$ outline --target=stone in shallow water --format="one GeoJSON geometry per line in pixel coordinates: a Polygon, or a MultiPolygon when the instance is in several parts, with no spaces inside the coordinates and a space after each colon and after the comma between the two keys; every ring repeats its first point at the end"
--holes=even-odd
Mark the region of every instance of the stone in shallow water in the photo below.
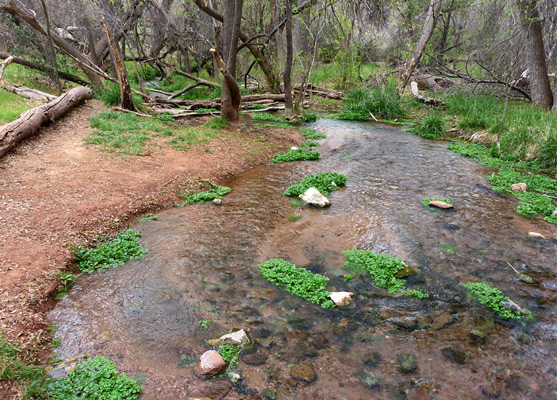
{"type": "Polygon", "coordinates": [[[268,400],[276,400],[277,398],[277,392],[275,388],[265,388],[261,393],[263,399],[268,400]]]}
{"type": "Polygon", "coordinates": [[[481,331],[477,330],[473,330],[471,331],[470,332],[470,337],[474,343],[484,343],[487,337],[487,334],[481,331]]]}
{"type": "Polygon", "coordinates": [[[406,264],[407,263],[402,262],[403,269],[399,270],[394,276],[399,279],[403,279],[412,275],[414,275],[417,273],[415,269],[406,264]]]}
{"type": "Polygon", "coordinates": [[[528,232],[528,236],[532,238],[536,238],[545,239],[545,236],[539,233],[535,232],[528,232]]]}
{"type": "Polygon", "coordinates": [[[418,364],[416,358],[412,355],[404,353],[399,355],[398,354],[397,360],[399,365],[398,367],[399,371],[405,373],[409,373],[414,371],[418,369],[418,364]]]}
{"type": "Polygon", "coordinates": [[[527,184],[525,183],[517,183],[511,185],[510,190],[514,192],[526,192],[527,188],[527,184]]]}
{"type": "Polygon", "coordinates": [[[213,350],[209,350],[200,357],[200,361],[194,368],[195,373],[200,377],[204,377],[218,374],[226,370],[226,364],[221,356],[217,351],[213,350]]]}
{"type": "Polygon", "coordinates": [[[464,365],[466,361],[466,355],[464,351],[463,350],[451,347],[448,347],[441,350],[441,354],[448,360],[455,364],[460,365],[464,365]]]}
{"type": "Polygon", "coordinates": [[[317,378],[317,374],[314,368],[311,364],[298,364],[291,368],[290,372],[290,376],[294,379],[310,383],[315,381],[317,378]]]}
{"type": "Polygon", "coordinates": [[[379,388],[380,377],[377,375],[370,373],[367,372],[361,369],[358,373],[358,378],[363,385],[370,388],[379,388]]]}
{"type": "Polygon", "coordinates": [[[331,300],[335,303],[336,306],[345,306],[349,305],[352,301],[352,297],[353,293],[349,292],[332,292],[330,295],[331,300]]]}
{"type": "Polygon", "coordinates": [[[445,202],[437,200],[432,200],[434,201],[431,201],[427,204],[431,207],[434,207],[444,209],[450,209],[454,208],[454,206],[445,202]]]}
{"type": "Polygon", "coordinates": [[[305,193],[301,194],[299,197],[301,200],[308,204],[319,207],[326,207],[330,205],[329,200],[324,195],[320,193],[318,189],[314,187],[310,187],[312,188],[307,189],[305,193]]]}
{"type": "Polygon", "coordinates": [[[241,330],[227,334],[223,335],[218,339],[214,339],[208,340],[208,344],[213,347],[216,347],[224,344],[237,345],[242,345],[246,344],[250,342],[250,340],[246,332],[242,328],[241,330]]]}

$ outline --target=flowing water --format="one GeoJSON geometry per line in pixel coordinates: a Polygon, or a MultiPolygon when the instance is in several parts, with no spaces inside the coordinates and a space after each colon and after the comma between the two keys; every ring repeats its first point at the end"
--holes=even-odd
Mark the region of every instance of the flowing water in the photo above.
{"type": "Polygon", "coordinates": [[[557,241],[527,238],[528,231],[537,231],[555,239],[557,230],[553,225],[517,217],[515,200],[489,190],[483,177],[491,171],[446,150],[446,144],[421,139],[396,128],[361,123],[321,120],[312,126],[329,136],[319,148],[321,160],[258,167],[224,183],[233,189],[220,207],[209,203],[172,209],[158,214],[158,220],[140,223],[135,228],[142,232],[141,244],[150,250],[143,258],[109,271],[80,277],[70,293],[49,315],[63,344],[56,350],[63,359],[85,354],[108,356],[128,375],[144,380],[142,399],[257,398],[264,388],[275,388],[279,399],[479,399],[486,398],[547,399],[556,397],[556,352],[557,326],[554,310],[556,289],[557,241]],[[258,273],[257,265],[277,256],[329,277],[329,289],[355,291],[354,305],[343,309],[325,310],[266,282],[258,273]],[[374,287],[368,276],[358,276],[345,283],[342,251],[356,248],[398,256],[420,271],[408,280],[408,287],[430,293],[429,299],[393,295],[374,287]],[[205,341],[240,328],[246,329],[257,344],[241,357],[236,369],[244,380],[234,386],[226,380],[199,380],[193,373],[189,357],[198,358],[208,347],[205,341]],[[316,172],[339,172],[348,176],[348,186],[330,194],[332,205],[329,209],[296,208],[282,192],[289,186],[316,172]],[[461,283],[481,280],[493,284],[537,317],[534,323],[507,322],[493,315],[483,306],[469,299],[461,283]],[[290,369],[300,364],[309,365],[318,373],[313,384],[291,378],[290,369]],[[421,205],[422,198],[451,198],[455,211],[432,211],[421,205]],[[399,371],[403,353],[415,357],[418,368],[410,372],[399,371]],[[534,283],[523,282],[507,263],[534,279],[534,283]],[[486,332],[485,343],[471,338],[470,331],[486,332]],[[302,215],[300,221],[289,221],[292,214],[302,215]],[[207,330],[200,322],[211,321],[207,330]]]}

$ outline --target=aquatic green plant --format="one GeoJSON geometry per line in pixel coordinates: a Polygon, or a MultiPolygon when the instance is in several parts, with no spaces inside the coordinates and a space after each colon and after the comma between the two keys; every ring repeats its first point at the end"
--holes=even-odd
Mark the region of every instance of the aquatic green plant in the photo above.
{"type": "Polygon", "coordinates": [[[157,216],[151,213],[148,213],[141,217],[141,222],[153,221],[157,221],[158,220],[157,216]]]}
{"type": "Polygon", "coordinates": [[[338,190],[340,186],[346,186],[347,179],[345,175],[337,173],[317,173],[306,177],[302,182],[289,186],[284,193],[286,195],[292,197],[297,197],[311,187],[317,188],[323,195],[328,196],[330,192],[338,190]]]}
{"type": "Polygon", "coordinates": [[[474,160],[478,163],[485,166],[495,168],[500,167],[508,163],[504,159],[493,157],[490,149],[485,146],[479,144],[467,143],[451,143],[447,148],[447,149],[463,156],[474,160]]]}
{"type": "Polygon", "coordinates": [[[299,147],[306,148],[310,148],[319,146],[319,143],[312,141],[304,141],[306,142],[301,142],[299,145],[299,147]]]}
{"type": "Polygon", "coordinates": [[[302,205],[301,201],[297,200],[292,200],[291,205],[293,207],[300,207],[302,205]]]}
{"type": "Polygon", "coordinates": [[[258,266],[260,272],[263,277],[275,285],[281,286],[290,293],[303,298],[313,303],[321,305],[324,308],[333,308],[336,307],[329,297],[331,293],[326,290],[329,278],[319,274],[315,274],[310,271],[303,268],[299,268],[292,264],[282,259],[271,259],[258,266]]]}
{"type": "Polygon", "coordinates": [[[406,282],[399,277],[403,275],[409,276],[411,270],[401,259],[389,255],[377,254],[367,250],[361,250],[354,249],[343,252],[347,259],[343,266],[346,270],[358,273],[367,271],[377,287],[386,289],[389,293],[395,293],[404,289],[406,282]],[[404,271],[410,272],[404,275],[404,271]]]}
{"type": "Polygon", "coordinates": [[[510,166],[506,166],[499,170],[497,174],[488,178],[489,182],[494,186],[493,189],[502,193],[509,193],[516,194],[510,191],[511,185],[516,183],[523,182],[527,184],[528,190],[545,194],[556,195],[557,193],[557,180],[544,175],[530,174],[523,174],[517,171],[510,166]]]}
{"type": "Polygon", "coordinates": [[[142,389],[136,381],[122,373],[119,373],[112,361],[101,356],[98,356],[78,364],[74,370],[69,373],[67,378],[63,379],[59,379],[50,385],[49,395],[52,400],[76,400],[80,399],[97,400],[129,400],[136,399],[139,395],[142,389]]]}
{"type": "Polygon", "coordinates": [[[60,271],[53,274],[53,276],[59,278],[62,285],[58,290],[58,293],[54,296],[54,300],[59,300],[66,296],[68,291],[70,287],[76,280],[76,276],[71,273],[67,272],[60,271]]]}
{"type": "Polygon", "coordinates": [[[197,193],[193,191],[190,191],[184,194],[180,193],[177,195],[180,199],[184,200],[185,204],[193,204],[211,201],[215,199],[222,199],[223,196],[231,192],[231,188],[223,186],[218,186],[209,190],[197,193]]]}
{"type": "Polygon", "coordinates": [[[100,269],[106,269],[116,267],[123,264],[133,258],[141,258],[148,250],[141,247],[138,240],[141,236],[141,232],[131,229],[120,232],[97,247],[89,249],[79,248],[75,251],[75,260],[79,269],[84,272],[92,273],[100,269]]]}
{"type": "Polygon", "coordinates": [[[424,198],[426,199],[422,199],[422,204],[427,207],[430,207],[429,204],[432,201],[440,201],[448,204],[453,205],[451,201],[449,199],[441,198],[424,198]]]}
{"type": "Polygon", "coordinates": [[[290,215],[289,218],[289,220],[293,222],[296,221],[300,220],[301,218],[301,216],[299,215],[290,215]]]}
{"type": "Polygon", "coordinates": [[[429,296],[427,293],[423,293],[421,290],[413,289],[409,289],[405,292],[405,296],[413,296],[424,299],[425,298],[429,298],[429,296]]]}
{"type": "Polygon", "coordinates": [[[315,129],[307,128],[301,128],[297,130],[308,140],[318,140],[327,138],[327,135],[320,133],[318,133],[315,129]]]}
{"type": "Polygon", "coordinates": [[[272,164],[280,163],[297,161],[316,160],[320,158],[320,153],[315,151],[310,151],[302,149],[298,149],[294,150],[289,150],[288,152],[275,154],[271,161],[272,164]]]}
{"type": "Polygon", "coordinates": [[[484,282],[470,282],[463,285],[469,292],[471,296],[500,316],[506,319],[517,319],[527,317],[531,317],[530,311],[524,309],[525,314],[516,311],[512,311],[504,307],[503,302],[509,301],[509,298],[504,295],[500,290],[484,282]]]}
{"type": "Polygon", "coordinates": [[[200,321],[199,322],[199,323],[203,329],[208,329],[211,322],[210,320],[202,320],[200,321]]]}
{"type": "Polygon", "coordinates": [[[241,348],[239,347],[228,344],[223,344],[218,347],[217,351],[221,356],[227,365],[231,366],[237,363],[237,360],[241,352],[241,348]]]}
{"type": "Polygon", "coordinates": [[[345,277],[344,278],[345,282],[348,282],[352,280],[353,279],[353,275],[351,274],[347,274],[343,276],[345,277]]]}
{"type": "Polygon", "coordinates": [[[517,211],[518,215],[537,215],[538,213],[546,217],[551,216],[553,212],[556,208],[554,200],[547,196],[542,194],[530,192],[515,192],[514,195],[521,201],[518,206],[517,211]]]}

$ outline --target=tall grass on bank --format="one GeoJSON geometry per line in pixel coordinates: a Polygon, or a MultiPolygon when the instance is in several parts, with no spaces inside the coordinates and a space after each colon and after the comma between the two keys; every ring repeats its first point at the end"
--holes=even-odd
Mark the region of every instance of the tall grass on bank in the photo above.
{"type": "Polygon", "coordinates": [[[372,119],[370,112],[374,117],[389,120],[405,117],[406,110],[402,100],[393,86],[385,86],[371,89],[358,88],[348,93],[345,97],[343,107],[341,111],[336,117],[340,119],[351,120],[367,121],[372,119]]]}
{"type": "Polygon", "coordinates": [[[33,107],[25,100],[23,98],[11,93],[1,90],[0,91],[0,125],[14,120],[18,118],[20,114],[29,109],[33,107]]]}

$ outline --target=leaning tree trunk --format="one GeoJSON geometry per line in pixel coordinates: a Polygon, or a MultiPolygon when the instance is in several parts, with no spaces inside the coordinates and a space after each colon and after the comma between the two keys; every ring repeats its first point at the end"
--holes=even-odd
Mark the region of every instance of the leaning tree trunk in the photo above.
{"type": "Polygon", "coordinates": [[[113,61],[120,86],[121,100],[120,107],[126,110],[133,111],[138,111],[132,99],[132,91],[124,62],[117,45],[111,33],[107,23],[104,21],[100,21],[108,41],[111,57],[113,61]]]}
{"type": "Polygon", "coordinates": [[[517,0],[517,6],[521,25],[526,35],[526,53],[532,100],[533,104],[547,109],[551,109],[553,102],[553,96],[549,79],[546,61],[542,31],[542,25],[539,13],[537,7],[537,0],[517,0]]]}
{"type": "Polygon", "coordinates": [[[430,0],[426,19],[420,39],[413,53],[411,58],[407,64],[405,70],[401,76],[402,86],[402,91],[406,87],[410,80],[412,73],[419,63],[421,58],[432,35],[436,24],[438,9],[442,0],[430,0]]]}
{"type": "Polygon", "coordinates": [[[55,120],[83,101],[92,98],[93,93],[91,89],[87,87],[80,86],[73,89],[49,103],[25,112],[16,120],[0,127],[0,158],[14,148],[19,141],[32,135],[44,124],[55,120]]]}
{"type": "Polygon", "coordinates": [[[286,39],[287,48],[286,59],[284,70],[284,75],[283,79],[284,81],[285,103],[285,115],[286,119],[290,119],[292,117],[293,109],[291,75],[293,59],[293,51],[292,28],[292,0],[286,0],[286,39]]]}

